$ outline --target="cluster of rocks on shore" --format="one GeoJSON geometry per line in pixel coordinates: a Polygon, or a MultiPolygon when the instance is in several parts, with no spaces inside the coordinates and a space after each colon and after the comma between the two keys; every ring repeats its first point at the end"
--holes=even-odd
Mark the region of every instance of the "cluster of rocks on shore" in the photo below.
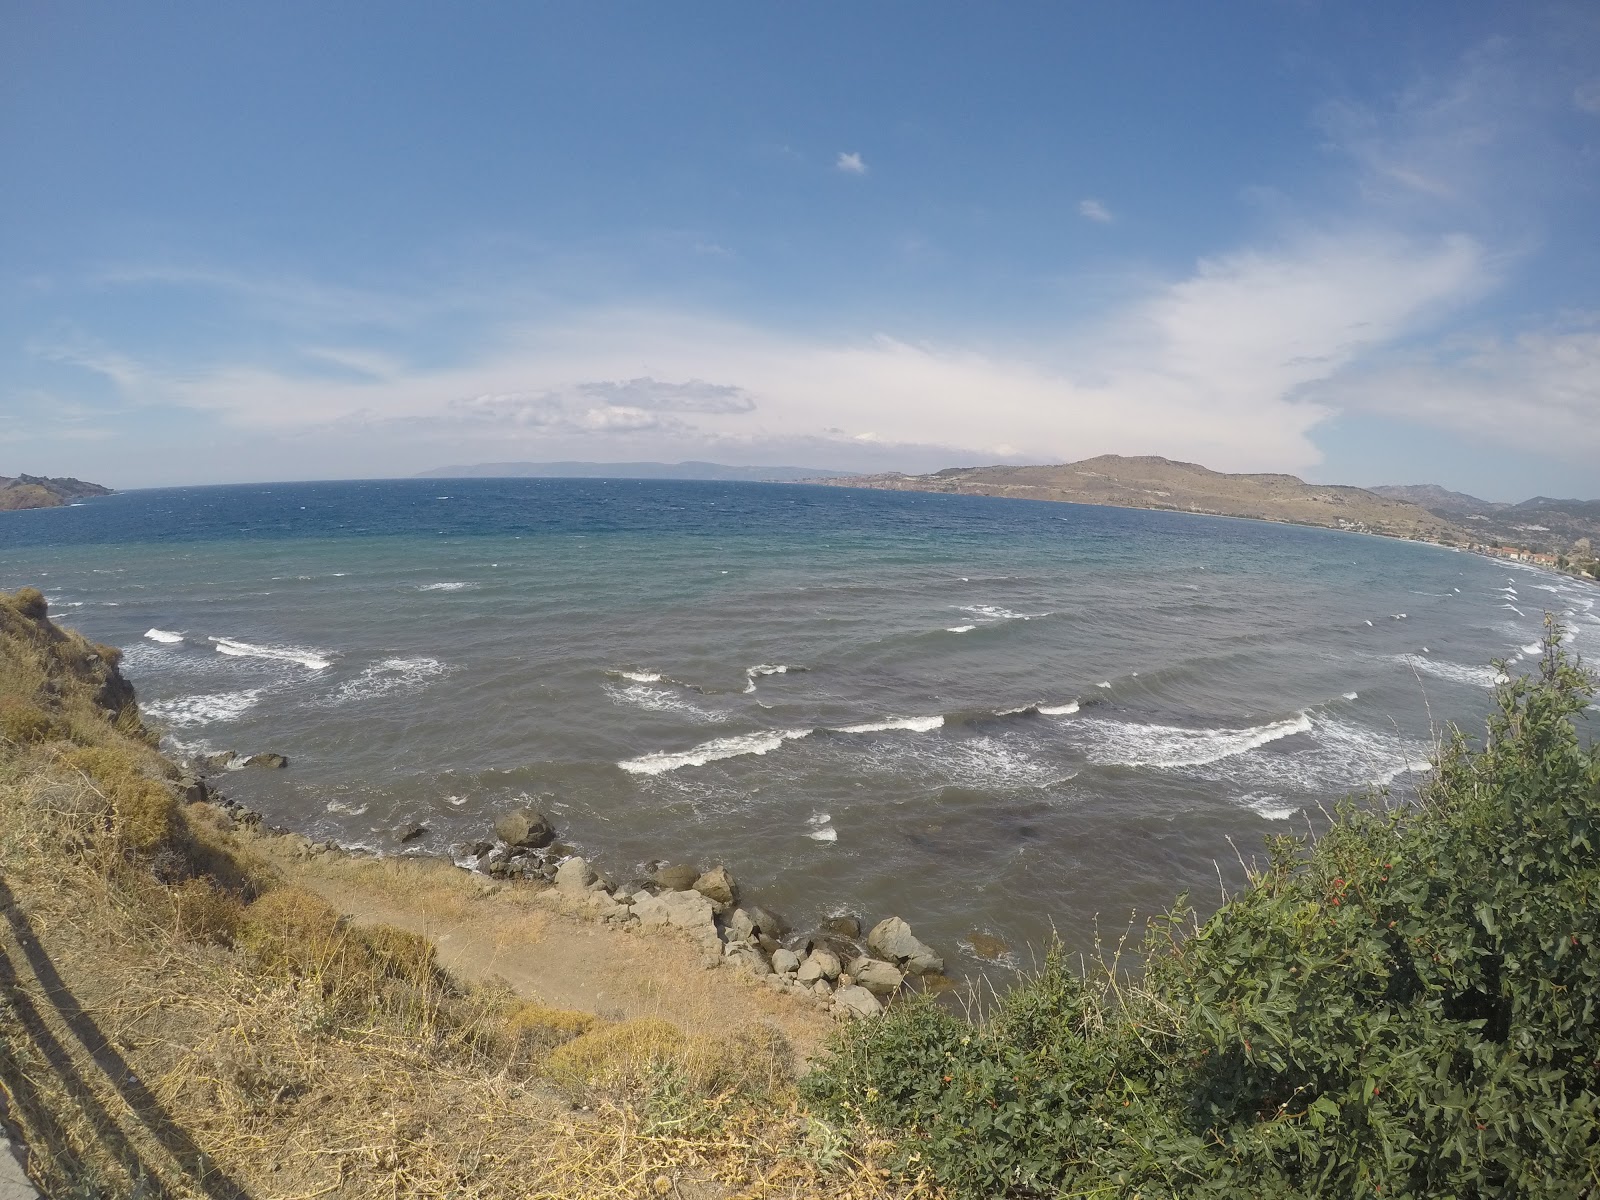
{"type": "Polygon", "coordinates": [[[274,752],[269,752],[244,755],[232,750],[226,750],[218,753],[196,756],[191,760],[196,768],[204,773],[215,773],[244,768],[271,769],[284,769],[290,764],[287,756],[274,752]]]}
{"type": "Polygon", "coordinates": [[[705,952],[707,966],[744,970],[774,989],[826,1007],[841,1018],[875,1016],[916,977],[935,990],[947,986],[943,958],[916,937],[900,917],[887,917],[865,933],[857,917],[832,917],[817,929],[796,934],[781,917],[741,898],[735,877],[723,865],[704,870],[690,865],[648,864],[645,876],[623,885],[599,873],[570,847],[559,843],[550,820],[533,808],[505,813],[494,824],[494,838],[458,848],[458,865],[493,876],[544,880],[586,912],[608,923],[680,930],[705,952]]]}

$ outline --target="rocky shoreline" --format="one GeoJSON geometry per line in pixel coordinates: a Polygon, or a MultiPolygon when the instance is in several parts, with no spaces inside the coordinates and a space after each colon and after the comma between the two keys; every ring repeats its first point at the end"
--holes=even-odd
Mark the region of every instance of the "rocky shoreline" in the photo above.
{"type": "MultiPolygon", "coordinates": [[[[952,988],[943,957],[915,936],[909,924],[897,915],[884,918],[869,928],[856,916],[832,917],[813,930],[796,931],[781,917],[742,896],[738,881],[726,867],[649,862],[640,877],[621,883],[596,870],[575,848],[559,841],[552,821],[535,807],[521,807],[502,813],[486,839],[453,847],[449,858],[456,866],[496,882],[538,888],[564,907],[606,925],[647,931],[675,931],[701,949],[706,968],[740,971],[773,989],[845,1020],[876,1017],[897,997],[915,989],[938,993],[952,988]]],[[[278,755],[243,756],[228,754],[192,758],[178,786],[185,801],[213,805],[234,822],[262,834],[297,840],[296,853],[362,856],[370,852],[350,849],[331,841],[316,843],[293,831],[267,824],[263,816],[219,792],[207,778],[244,765],[281,767],[287,762],[278,755]]],[[[396,846],[405,846],[428,831],[414,823],[393,831],[396,846]]]]}

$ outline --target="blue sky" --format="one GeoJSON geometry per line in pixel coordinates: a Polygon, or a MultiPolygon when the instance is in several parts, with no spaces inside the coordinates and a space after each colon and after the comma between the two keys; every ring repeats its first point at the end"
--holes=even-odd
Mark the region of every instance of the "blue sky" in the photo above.
{"type": "Polygon", "coordinates": [[[1434,481],[1496,499],[1600,493],[1600,10],[1590,3],[970,3],[172,4],[84,4],[8,4],[0,82],[0,472],[72,473],[118,486],[404,474],[449,463],[518,459],[669,459],[890,470],[1141,453],[1353,483],[1434,481]]]}

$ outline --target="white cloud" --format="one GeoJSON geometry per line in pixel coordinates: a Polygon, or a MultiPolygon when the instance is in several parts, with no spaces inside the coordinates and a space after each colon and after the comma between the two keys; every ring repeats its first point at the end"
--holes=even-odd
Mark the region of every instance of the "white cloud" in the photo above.
{"type": "Polygon", "coordinates": [[[590,310],[559,319],[525,318],[503,327],[486,350],[454,365],[419,368],[341,348],[340,373],[247,363],[213,369],[189,364],[157,369],[118,355],[78,353],[73,362],[104,374],[129,398],[210,412],[236,427],[289,436],[320,429],[481,441],[497,459],[557,444],[609,458],[615,445],[727,452],[771,462],[771,447],[804,447],[818,466],[860,457],[841,448],[871,446],[884,466],[936,461],[980,461],[1014,457],[1017,446],[1036,462],[1128,450],[1199,460],[1222,469],[1305,469],[1319,458],[1308,434],[1329,410],[1306,389],[1334,379],[1349,363],[1418,329],[1440,310],[1479,294],[1492,275],[1482,249],[1466,237],[1424,241],[1363,232],[1309,236],[1273,249],[1235,252],[1202,260],[1188,277],[1159,287],[1106,322],[1072,337],[1005,353],[889,336],[826,338],[796,335],[714,317],[648,309],[590,310]]]}
{"type": "Polygon", "coordinates": [[[856,152],[839,152],[835,164],[837,170],[847,173],[862,175],[868,173],[868,167],[860,153],[856,152]]]}
{"type": "Polygon", "coordinates": [[[1085,198],[1077,205],[1079,214],[1085,218],[1100,223],[1111,223],[1114,219],[1113,215],[1107,207],[1098,200],[1091,198],[1085,198]]]}
{"type": "Polygon", "coordinates": [[[1352,410],[1370,412],[1465,434],[1508,448],[1592,461],[1600,452],[1600,313],[1592,313],[1559,325],[1508,337],[1485,335],[1450,338],[1430,348],[1388,355],[1358,371],[1330,381],[1315,391],[1318,400],[1352,410]]]}

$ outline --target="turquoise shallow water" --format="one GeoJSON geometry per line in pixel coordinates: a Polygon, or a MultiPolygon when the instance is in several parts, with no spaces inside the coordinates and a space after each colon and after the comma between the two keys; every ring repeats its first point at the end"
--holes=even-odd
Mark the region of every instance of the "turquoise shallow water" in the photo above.
{"type": "Polygon", "coordinates": [[[440,852],[483,831],[496,811],[525,794],[550,809],[566,837],[620,878],[650,859],[726,861],[763,901],[804,922],[838,909],[904,916],[955,960],[972,929],[1029,946],[1056,929],[1073,945],[1087,945],[1096,913],[1111,928],[1188,890],[1204,901],[1240,873],[1231,841],[1246,852],[1354,788],[1413,786],[1431,743],[1430,721],[1475,724],[1488,707],[1497,656],[1524,667],[1546,609],[1566,615],[1579,651],[1600,649],[1597,590],[1559,577],[1412,543],[1243,521],[1046,503],[780,485],[571,480],[430,480],[143,491],[0,521],[0,583],[41,586],[59,619],[127,650],[126,670],[175,749],[281,750],[291,770],[228,775],[227,790],[284,825],[392,853],[394,827],[418,819],[430,827],[417,852],[440,852]]]}

